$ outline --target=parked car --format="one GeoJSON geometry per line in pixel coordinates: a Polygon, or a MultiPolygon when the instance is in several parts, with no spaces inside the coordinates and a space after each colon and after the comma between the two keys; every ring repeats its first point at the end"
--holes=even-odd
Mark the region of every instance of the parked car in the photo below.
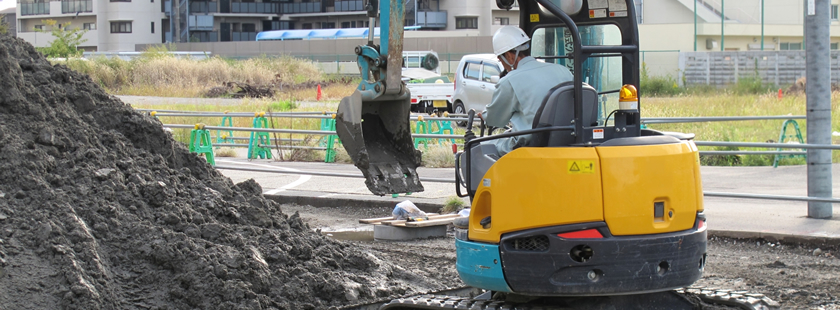
{"type": "Polygon", "coordinates": [[[491,54],[472,54],[463,56],[458,66],[455,76],[455,82],[452,109],[454,114],[464,114],[471,109],[475,109],[478,112],[484,111],[486,105],[490,103],[494,91],[503,67],[495,55],[491,54]]]}

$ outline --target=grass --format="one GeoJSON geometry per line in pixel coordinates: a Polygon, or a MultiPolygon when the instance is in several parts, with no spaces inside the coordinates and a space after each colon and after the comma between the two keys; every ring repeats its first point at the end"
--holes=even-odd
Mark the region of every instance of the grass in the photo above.
{"type": "Polygon", "coordinates": [[[220,86],[226,82],[246,83],[253,85],[278,85],[290,90],[288,86],[306,83],[315,83],[325,81],[325,76],[313,62],[287,56],[269,57],[265,56],[241,60],[231,60],[216,56],[201,60],[186,58],[178,58],[166,52],[166,48],[156,48],[144,52],[140,57],[127,61],[116,58],[101,57],[87,60],[79,58],[57,62],[77,71],[90,75],[91,79],[114,95],[143,95],[173,97],[200,97],[211,87],[220,86]]]}
{"type": "MultiPolygon", "coordinates": [[[[780,100],[773,91],[758,95],[734,94],[731,90],[709,95],[682,95],[666,98],[642,98],[643,117],[681,117],[714,116],[806,115],[806,99],[804,95],[786,95],[780,100]]],[[[695,133],[698,141],[776,142],[778,141],[783,120],[764,120],[759,121],[710,122],[698,123],[664,124],[656,124],[648,127],[658,130],[695,133]]],[[[707,165],[744,165],[748,166],[773,165],[773,155],[735,155],[729,156],[704,157],[702,164],[707,165]]],[[[803,137],[807,143],[807,121],[797,119],[803,137]]],[[[805,164],[804,159],[786,159],[781,164],[805,164]]],[[[831,119],[833,131],[840,130],[840,118],[835,117],[831,119]]],[[[833,93],[832,98],[832,111],[837,109],[837,100],[840,93],[833,93]]],[[[717,148],[701,147],[701,150],[734,150],[731,148],[717,148]]],[[[833,152],[833,161],[840,162],[840,153],[833,152]]],[[[744,148],[740,150],[771,150],[773,149],[744,148]]],[[[793,128],[789,126],[787,134],[793,134],[793,128]]],[[[840,142],[835,136],[833,143],[840,142]]]]}
{"type": "Polygon", "coordinates": [[[466,206],[466,204],[462,198],[455,196],[448,197],[440,211],[441,214],[445,214],[458,212],[466,206]]]}

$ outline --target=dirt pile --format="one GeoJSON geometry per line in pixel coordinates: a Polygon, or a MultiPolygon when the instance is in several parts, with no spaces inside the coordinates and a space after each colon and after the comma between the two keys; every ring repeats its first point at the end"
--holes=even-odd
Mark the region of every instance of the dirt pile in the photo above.
{"type": "Polygon", "coordinates": [[[60,66],[52,66],[26,42],[6,36],[0,36],[0,188],[0,308],[15,309],[325,309],[333,306],[437,288],[438,285],[346,244],[335,242],[310,231],[297,215],[284,215],[278,205],[261,197],[261,187],[251,180],[236,185],[170,138],[157,120],[136,112],[102,90],[87,77],[60,66]]]}

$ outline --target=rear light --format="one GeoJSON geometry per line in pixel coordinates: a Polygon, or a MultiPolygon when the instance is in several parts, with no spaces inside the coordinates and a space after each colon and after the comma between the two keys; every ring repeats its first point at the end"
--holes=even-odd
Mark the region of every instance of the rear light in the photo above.
{"type": "Polygon", "coordinates": [[[418,102],[418,99],[414,98],[412,98],[411,101],[412,105],[413,104],[418,102]]]}
{"type": "Polygon", "coordinates": [[[562,233],[556,236],[567,239],[596,239],[603,238],[603,235],[596,229],[588,229],[586,230],[576,231],[572,232],[562,233]]]}
{"type": "Polygon", "coordinates": [[[706,224],[704,219],[702,219],[698,221],[698,226],[697,230],[699,231],[703,231],[707,229],[706,224]]]}

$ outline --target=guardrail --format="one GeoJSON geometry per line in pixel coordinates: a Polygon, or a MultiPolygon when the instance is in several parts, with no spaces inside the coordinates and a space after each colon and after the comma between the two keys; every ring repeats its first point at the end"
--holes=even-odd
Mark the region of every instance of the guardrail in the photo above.
{"type": "MultiPolygon", "coordinates": [[[[700,155],[806,155],[807,151],[783,151],[778,149],[817,149],[840,150],[840,145],[818,144],[765,143],[747,142],[712,141],[694,141],[697,146],[739,147],[777,149],[772,151],[699,151],[700,155]]],[[[647,124],[735,121],[778,120],[805,119],[803,115],[784,115],[782,116],[746,116],[724,117],[684,117],[662,118],[642,118],[642,123],[647,124]]],[[[760,199],[836,203],[840,203],[840,199],[836,198],[797,196],[773,195],[764,195],[744,193],[733,193],[711,192],[706,191],[703,196],[729,198],[760,199]]],[[[336,135],[336,131],[319,130],[278,129],[213,126],[205,126],[204,129],[213,130],[280,133],[329,136],[336,135]]],[[[181,111],[157,111],[156,116],[199,117],[254,117],[255,113],[211,113],[201,112],[197,113],[181,111]]],[[[362,175],[333,173],[298,171],[300,172],[279,171],[267,169],[243,168],[224,166],[215,166],[220,169],[225,169],[288,174],[303,174],[342,177],[364,178],[362,175]]],[[[266,117],[317,119],[332,119],[334,112],[285,112],[281,113],[264,113],[266,117]]],[[[464,136],[458,135],[428,134],[412,134],[412,138],[422,138],[464,140],[464,136]]],[[[424,117],[425,120],[454,121],[466,121],[465,115],[452,114],[448,117],[424,117]]],[[[163,124],[168,128],[194,128],[194,125],[171,124],[163,124]]],[[[455,180],[443,179],[421,179],[421,181],[455,183],[455,180]]],[[[247,144],[221,144],[224,146],[247,147],[247,144]]],[[[323,150],[328,149],[321,147],[309,147],[309,149],[323,150]]],[[[411,121],[417,121],[418,117],[411,117],[411,121]]],[[[281,148],[295,148],[292,146],[281,146],[281,148]]]]}

